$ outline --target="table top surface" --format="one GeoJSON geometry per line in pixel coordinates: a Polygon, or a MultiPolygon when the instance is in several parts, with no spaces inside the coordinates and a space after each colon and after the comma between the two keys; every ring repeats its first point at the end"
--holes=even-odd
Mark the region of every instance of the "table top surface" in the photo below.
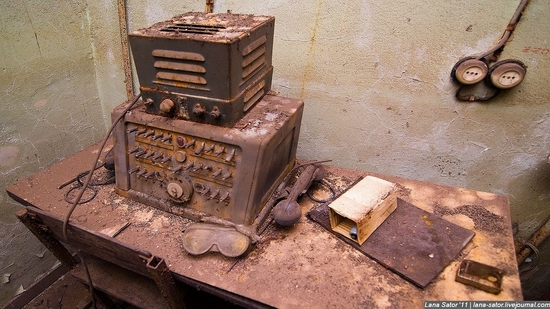
{"type": "MultiPolygon", "coordinates": [[[[78,205],[70,221],[108,236],[125,224],[131,224],[115,238],[123,243],[148,251],[157,256],[164,258],[172,272],[278,308],[294,308],[298,307],[333,308],[345,306],[351,308],[421,308],[425,300],[522,300],[522,294],[513,241],[508,198],[501,195],[358,171],[326,166],[328,173],[325,179],[337,193],[342,193],[353,179],[368,175],[372,175],[395,183],[399,186],[398,197],[420,208],[467,229],[474,231],[475,235],[458,256],[425,289],[421,289],[347,244],[315,222],[304,216],[292,227],[283,229],[271,224],[261,236],[260,240],[248,254],[241,258],[228,258],[216,253],[193,256],[186,253],[181,244],[182,231],[193,221],[149,207],[118,195],[113,184],[101,187],[96,197],[90,202],[78,205]],[[469,259],[503,269],[502,292],[496,295],[456,282],[455,277],[462,259],[469,259]]],[[[89,168],[98,151],[98,145],[94,145],[7,188],[8,192],[23,202],[64,218],[71,205],[63,198],[70,186],[58,190],[59,186],[89,168]]],[[[304,195],[300,202],[304,214],[319,204],[304,195]]]]}

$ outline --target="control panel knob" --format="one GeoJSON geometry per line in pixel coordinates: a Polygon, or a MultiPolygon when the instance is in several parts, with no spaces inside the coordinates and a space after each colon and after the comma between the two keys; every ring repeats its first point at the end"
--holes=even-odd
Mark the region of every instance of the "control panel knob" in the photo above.
{"type": "Polygon", "coordinates": [[[218,156],[224,152],[225,152],[225,147],[223,146],[218,147],[220,148],[215,148],[214,151],[213,155],[214,154],[216,156],[218,156]]]}
{"type": "Polygon", "coordinates": [[[198,155],[204,150],[205,146],[205,142],[203,142],[197,146],[194,151],[195,154],[198,155]]]}
{"type": "Polygon", "coordinates": [[[135,135],[139,135],[143,134],[147,132],[147,129],[146,128],[142,128],[142,129],[137,130],[135,134],[135,135]]]}
{"type": "Polygon", "coordinates": [[[185,146],[186,142],[186,141],[185,137],[181,136],[178,136],[176,139],[176,143],[178,147],[183,148],[185,146]]]}
{"type": "Polygon", "coordinates": [[[172,135],[170,134],[165,136],[160,140],[163,142],[168,142],[172,140],[172,135]]]}
{"type": "Polygon", "coordinates": [[[205,149],[204,147],[203,152],[207,153],[213,150],[215,146],[214,144],[208,144],[210,145],[205,145],[205,149]]]}
{"type": "Polygon", "coordinates": [[[216,106],[215,105],[213,109],[210,113],[210,117],[211,115],[214,119],[218,119],[220,117],[221,113],[218,107],[216,106]]]}
{"type": "Polygon", "coordinates": [[[218,177],[222,172],[222,169],[218,169],[214,172],[213,172],[211,176],[214,178],[218,177]]]}
{"type": "Polygon", "coordinates": [[[170,196],[175,199],[179,199],[183,194],[183,189],[179,184],[172,182],[167,185],[167,191],[170,196]]]}
{"type": "Polygon", "coordinates": [[[175,154],[175,159],[176,161],[181,163],[185,162],[186,158],[186,156],[185,152],[181,151],[177,151],[175,154]]]}
{"type": "Polygon", "coordinates": [[[226,163],[227,162],[230,162],[232,159],[233,161],[233,159],[235,155],[235,149],[232,149],[227,155],[225,158],[226,163]]]}
{"type": "Polygon", "coordinates": [[[200,104],[196,104],[193,108],[193,110],[192,111],[195,116],[201,116],[206,112],[205,108],[201,105],[200,104]]]}
{"type": "Polygon", "coordinates": [[[144,137],[148,137],[154,135],[155,133],[155,131],[153,130],[145,133],[144,132],[144,137]]]}
{"type": "Polygon", "coordinates": [[[226,193],[222,195],[219,199],[219,202],[228,202],[230,195],[229,191],[228,193],[227,191],[226,193]]]}
{"type": "Polygon", "coordinates": [[[189,180],[184,180],[180,182],[169,182],[166,188],[167,193],[170,198],[178,202],[184,202],[189,201],[193,192],[193,187],[189,180]]]}
{"type": "Polygon", "coordinates": [[[164,154],[159,152],[160,153],[158,153],[152,157],[153,162],[154,161],[157,161],[164,157],[164,154]]]}
{"type": "Polygon", "coordinates": [[[166,162],[171,161],[172,157],[173,156],[168,156],[170,155],[163,157],[163,160],[162,158],[161,163],[168,163],[166,162]]]}
{"type": "Polygon", "coordinates": [[[195,141],[196,140],[192,139],[184,145],[183,148],[188,148],[194,145],[195,145],[195,141]]]}
{"type": "Polygon", "coordinates": [[[163,137],[164,135],[162,132],[157,134],[156,134],[151,138],[154,140],[156,140],[163,137]]]}
{"type": "Polygon", "coordinates": [[[164,112],[165,113],[169,113],[173,112],[175,105],[175,104],[172,100],[167,98],[168,99],[165,99],[161,102],[159,107],[160,111],[164,112]]]}
{"type": "Polygon", "coordinates": [[[221,190],[217,189],[216,190],[212,192],[210,196],[208,196],[208,199],[213,199],[217,197],[220,193],[220,191],[221,190]]]}

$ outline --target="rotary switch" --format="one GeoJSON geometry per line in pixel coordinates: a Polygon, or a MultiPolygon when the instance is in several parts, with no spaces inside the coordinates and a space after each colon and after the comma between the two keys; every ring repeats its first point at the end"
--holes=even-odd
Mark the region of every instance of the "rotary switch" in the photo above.
{"type": "Polygon", "coordinates": [[[175,182],[173,181],[169,183],[168,184],[166,188],[167,192],[171,199],[178,202],[184,202],[189,201],[193,192],[193,188],[190,182],[186,180],[185,180],[181,182],[175,182]]]}

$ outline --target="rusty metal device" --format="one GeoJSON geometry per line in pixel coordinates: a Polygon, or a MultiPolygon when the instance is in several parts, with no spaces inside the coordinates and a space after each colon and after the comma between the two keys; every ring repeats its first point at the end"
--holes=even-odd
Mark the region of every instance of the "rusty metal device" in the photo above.
{"type": "Polygon", "coordinates": [[[324,171],[322,167],[314,164],[311,164],[304,168],[300,175],[286,197],[275,205],[273,209],[273,216],[276,223],[282,226],[292,226],[300,219],[302,212],[297,200],[299,196],[306,192],[309,187],[314,180],[320,181],[324,176],[324,171]]]}
{"type": "Polygon", "coordinates": [[[270,91],[273,68],[271,63],[273,42],[274,18],[269,16],[191,12],[131,33],[129,38],[140,84],[141,99],[133,106],[134,100],[123,103],[112,111],[114,146],[114,160],[116,187],[118,193],[153,207],[201,222],[185,232],[183,246],[191,254],[201,254],[207,251],[218,251],[227,256],[238,256],[247,250],[249,244],[257,241],[256,228],[253,224],[279,185],[294,166],[303,109],[303,101],[273,95],[270,91]]]}
{"type": "Polygon", "coordinates": [[[499,294],[502,290],[501,286],[502,284],[502,279],[504,275],[504,270],[491,266],[470,260],[463,260],[457,272],[456,281],[469,285],[493,294],[499,294]]]}
{"type": "MultiPolygon", "coordinates": [[[[190,121],[169,118],[148,113],[144,103],[125,115],[114,129],[115,174],[117,191],[121,194],[166,211],[193,218],[194,212],[211,215],[239,224],[250,225],[268,199],[270,195],[294,165],[303,108],[302,101],[278,96],[266,95],[232,128],[203,124],[190,121]]],[[[112,115],[113,119],[125,110],[125,103],[114,109],[112,115]]]]}
{"type": "Polygon", "coordinates": [[[273,70],[272,59],[274,17],[268,16],[222,13],[206,13],[190,12],[130,33],[129,39],[144,101],[148,113],[220,126],[231,127],[235,124],[270,90],[273,70]]]}

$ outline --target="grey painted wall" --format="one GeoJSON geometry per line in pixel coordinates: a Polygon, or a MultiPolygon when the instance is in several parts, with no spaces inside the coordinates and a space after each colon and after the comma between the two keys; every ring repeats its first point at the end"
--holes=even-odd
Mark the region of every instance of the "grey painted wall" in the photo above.
{"type": "MultiPolygon", "coordinates": [[[[527,237],[550,212],[547,206],[550,195],[550,167],[545,161],[550,149],[550,91],[547,86],[550,81],[550,4],[546,1],[532,0],[501,57],[519,59],[528,65],[527,77],[521,85],[486,103],[460,103],[453,97],[458,86],[448,77],[452,66],[460,58],[485,51],[498,40],[520,1],[461,0],[430,2],[417,0],[377,1],[324,0],[312,1],[264,0],[252,1],[216,0],[215,12],[266,14],[276,16],[273,89],[285,96],[303,99],[306,103],[298,154],[301,159],[332,159],[334,165],[502,194],[509,196],[514,221],[519,224],[519,237],[527,237]]],[[[0,1],[0,108],[0,187],[5,187],[101,139],[109,124],[109,111],[126,99],[116,1],[0,1]]],[[[9,282],[0,283],[0,303],[9,299],[18,288],[27,286],[57,262],[12,215],[19,206],[1,191],[0,198],[0,279],[9,277],[9,282]]],[[[183,12],[204,10],[205,1],[163,1],[133,0],[128,2],[128,28],[134,30],[183,12]]]]}

